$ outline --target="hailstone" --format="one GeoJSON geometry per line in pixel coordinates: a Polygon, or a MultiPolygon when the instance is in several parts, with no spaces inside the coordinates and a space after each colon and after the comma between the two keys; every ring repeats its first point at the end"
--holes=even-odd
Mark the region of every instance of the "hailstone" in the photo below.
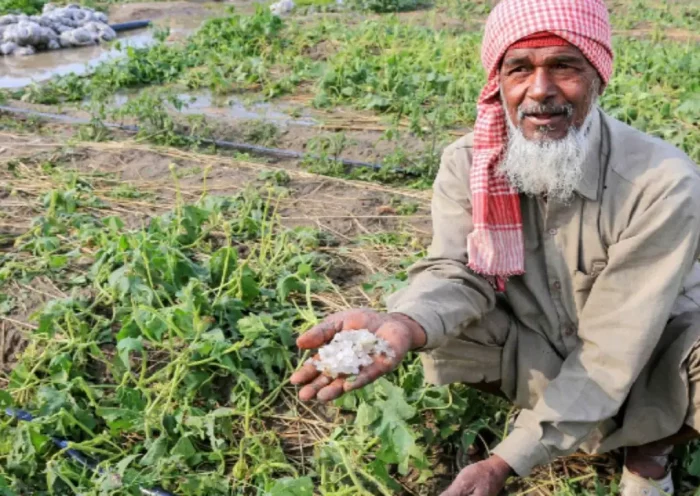
{"type": "Polygon", "coordinates": [[[361,368],[372,364],[375,357],[382,355],[391,358],[395,357],[394,351],[385,340],[377,336],[366,329],[361,330],[348,330],[337,333],[331,342],[319,349],[318,354],[318,359],[310,359],[305,363],[314,365],[316,369],[334,378],[340,375],[357,375],[361,368]]]}

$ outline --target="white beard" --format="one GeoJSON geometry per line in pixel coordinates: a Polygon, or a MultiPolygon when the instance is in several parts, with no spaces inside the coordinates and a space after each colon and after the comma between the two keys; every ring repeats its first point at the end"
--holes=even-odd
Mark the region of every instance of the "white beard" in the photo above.
{"type": "Polygon", "coordinates": [[[509,139],[505,155],[498,171],[506,176],[512,186],[522,193],[530,195],[543,195],[565,203],[570,201],[575,189],[579,185],[583,175],[583,164],[590,145],[589,132],[593,118],[597,112],[594,100],[583,124],[580,128],[572,126],[564,138],[556,140],[545,138],[536,141],[527,139],[520,128],[512,123],[508,116],[509,139]]]}

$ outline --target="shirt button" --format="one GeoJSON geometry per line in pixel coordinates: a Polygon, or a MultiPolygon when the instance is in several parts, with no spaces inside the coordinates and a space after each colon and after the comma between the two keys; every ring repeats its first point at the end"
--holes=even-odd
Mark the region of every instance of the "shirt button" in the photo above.
{"type": "Polygon", "coordinates": [[[576,328],[572,325],[568,326],[567,326],[565,330],[565,335],[567,336],[571,336],[575,334],[576,332],[576,328]]]}
{"type": "Polygon", "coordinates": [[[557,234],[558,230],[554,228],[553,228],[548,231],[548,232],[550,236],[555,236],[557,234]]]}
{"type": "Polygon", "coordinates": [[[552,283],[552,285],[553,289],[557,290],[557,291],[561,289],[561,283],[558,281],[556,281],[552,283]]]}

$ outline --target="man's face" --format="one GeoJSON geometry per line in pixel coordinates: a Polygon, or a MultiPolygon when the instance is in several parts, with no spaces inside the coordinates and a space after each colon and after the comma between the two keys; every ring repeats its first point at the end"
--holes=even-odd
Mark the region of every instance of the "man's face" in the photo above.
{"type": "Polygon", "coordinates": [[[559,140],[565,138],[572,125],[579,128],[584,122],[594,100],[598,95],[592,90],[598,87],[596,70],[576,47],[568,45],[538,48],[521,48],[509,49],[505,54],[500,72],[500,85],[506,111],[511,122],[520,129],[527,140],[559,140]]]}

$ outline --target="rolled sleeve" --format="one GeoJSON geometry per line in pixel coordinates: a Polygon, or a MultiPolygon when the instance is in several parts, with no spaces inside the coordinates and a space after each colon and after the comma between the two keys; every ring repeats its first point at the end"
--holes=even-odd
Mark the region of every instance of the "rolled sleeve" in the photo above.
{"type": "Polygon", "coordinates": [[[397,305],[390,308],[390,312],[404,314],[418,323],[426,333],[426,342],[422,349],[427,350],[438,348],[444,343],[445,329],[439,313],[431,306],[418,301],[413,300],[411,301],[402,301],[397,305]]]}
{"type": "Polygon", "coordinates": [[[499,456],[515,471],[518,476],[527,477],[536,466],[542,465],[550,462],[552,458],[545,446],[541,443],[538,435],[529,429],[516,427],[503,441],[492,450],[492,454],[499,456]]]}

